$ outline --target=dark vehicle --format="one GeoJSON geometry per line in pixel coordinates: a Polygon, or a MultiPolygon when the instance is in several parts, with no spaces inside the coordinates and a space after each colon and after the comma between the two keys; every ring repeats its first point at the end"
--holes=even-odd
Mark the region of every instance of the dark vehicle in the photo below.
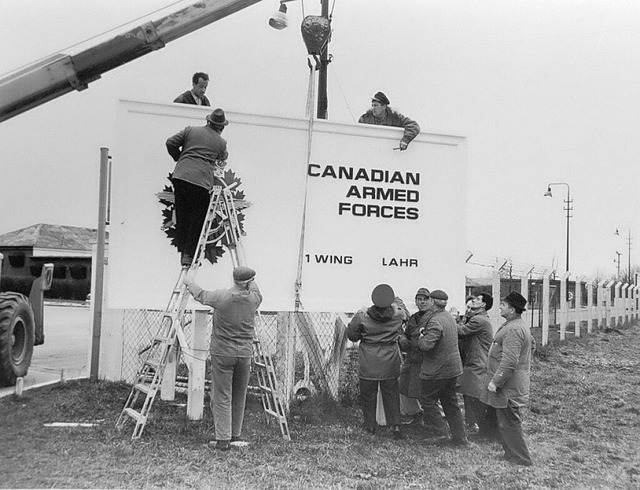
{"type": "Polygon", "coordinates": [[[0,386],[10,386],[16,383],[17,378],[25,376],[30,365],[34,346],[44,344],[44,291],[50,289],[53,276],[53,264],[44,264],[39,277],[33,281],[29,297],[17,292],[0,292],[0,386]]]}

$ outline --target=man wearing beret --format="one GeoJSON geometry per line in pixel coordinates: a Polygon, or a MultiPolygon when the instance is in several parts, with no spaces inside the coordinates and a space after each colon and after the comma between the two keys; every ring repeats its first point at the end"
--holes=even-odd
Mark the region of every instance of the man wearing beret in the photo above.
{"type": "Polygon", "coordinates": [[[381,92],[377,92],[373,97],[371,103],[371,108],[359,118],[359,123],[398,127],[404,127],[404,134],[398,147],[402,151],[407,149],[408,145],[420,132],[420,128],[417,122],[395,111],[389,107],[390,102],[386,95],[381,92]]]}
{"type": "Polygon", "coordinates": [[[421,381],[419,376],[424,354],[418,347],[418,341],[420,334],[420,329],[425,326],[431,315],[429,298],[431,294],[427,288],[419,288],[415,297],[415,303],[418,308],[417,312],[410,316],[405,326],[404,331],[399,340],[401,351],[405,353],[405,357],[402,367],[399,383],[401,414],[407,419],[402,423],[423,426],[423,411],[419,402],[421,391],[421,381]]]}
{"type": "Polygon", "coordinates": [[[212,377],[211,408],[214,418],[216,442],[216,449],[229,450],[232,442],[241,440],[244,413],[251,362],[253,356],[254,322],[255,315],[262,300],[262,296],[257,285],[254,281],[255,271],[248,267],[240,266],[233,270],[234,285],[230,288],[211,291],[206,291],[196,284],[189,273],[183,282],[196,301],[214,308],[213,324],[211,340],[211,373],[212,377]]]}
{"type": "Polygon", "coordinates": [[[528,403],[530,384],[530,367],[532,351],[532,337],[528,326],[521,316],[525,309],[527,301],[520,293],[513,291],[500,302],[500,314],[506,320],[496,333],[488,354],[487,369],[485,380],[485,388],[481,394],[481,401],[493,408],[496,416],[498,430],[505,453],[504,459],[521,465],[530,466],[532,462],[522,431],[522,419],[519,409],[528,403]]]}
{"type": "Polygon", "coordinates": [[[458,335],[456,322],[452,315],[445,310],[449,296],[444,291],[436,290],[431,292],[430,299],[433,305],[433,312],[426,325],[422,330],[418,342],[418,346],[424,353],[420,374],[422,389],[420,401],[423,409],[425,422],[432,426],[437,436],[428,442],[431,443],[464,446],[468,444],[465,432],[462,415],[458,402],[456,389],[457,379],[463,372],[461,359],[458,347],[458,335]],[[445,414],[446,424],[443,419],[438,406],[439,401],[445,414]]]}
{"type": "Polygon", "coordinates": [[[401,366],[401,358],[398,342],[402,329],[405,314],[394,305],[395,293],[388,284],[380,284],[373,289],[372,296],[373,305],[356,313],[347,326],[347,337],[353,342],[359,342],[359,363],[358,372],[360,380],[360,396],[364,421],[364,429],[374,435],[377,429],[376,412],[378,386],[380,386],[387,423],[392,429],[394,439],[404,439],[400,427],[400,408],[398,382],[401,366]]]}

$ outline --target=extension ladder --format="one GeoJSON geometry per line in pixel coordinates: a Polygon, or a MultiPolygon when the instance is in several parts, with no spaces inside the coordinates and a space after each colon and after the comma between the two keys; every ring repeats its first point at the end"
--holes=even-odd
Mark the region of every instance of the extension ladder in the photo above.
{"type": "MultiPolygon", "coordinates": [[[[162,382],[164,371],[173,351],[178,344],[187,350],[188,346],[183,328],[184,315],[189,296],[184,283],[185,276],[191,271],[196,272],[205,254],[207,245],[219,243],[224,244],[229,251],[234,267],[245,264],[239,243],[243,234],[239,224],[235,203],[229,187],[217,173],[216,178],[221,184],[213,187],[208,210],[193,260],[190,266],[183,266],[161,320],[159,330],[152,340],[151,344],[140,352],[146,354],[142,367],[138,373],[124,407],[116,423],[117,429],[122,429],[129,418],[135,422],[132,440],[141,437],[162,382]]],[[[287,423],[280,394],[278,390],[271,358],[262,351],[261,344],[257,336],[254,340],[254,358],[258,376],[265,414],[272,415],[278,419],[284,439],[290,439],[287,423]],[[267,407],[279,407],[279,409],[267,411],[267,407]]]]}

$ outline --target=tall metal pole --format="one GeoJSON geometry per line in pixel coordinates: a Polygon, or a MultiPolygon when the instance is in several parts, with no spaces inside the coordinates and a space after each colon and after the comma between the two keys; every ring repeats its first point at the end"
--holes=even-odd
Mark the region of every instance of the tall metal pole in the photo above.
{"type": "Polygon", "coordinates": [[[93,308],[92,346],[91,353],[90,380],[94,382],[98,380],[100,348],[103,307],[105,253],[106,229],[106,224],[109,178],[109,154],[107,148],[102,147],[100,150],[100,168],[99,199],[97,241],[94,297],[92,298],[93,308]]]}
{"type": "MultiPolygon", "coordinates": [[[[328,113],[327,76],[329,59],[328,52],[328,48],[330,39],[330,35],[320,56],[320,62],[318,82],[317,119],[327,119],[328,113]]],[[[321,0],[322,7],[321,8],[321,16],[328,19],[329,17],[329,4],[328,0],[321,0]]]]}
{"type": "Polygon", "coordinates": [[[631,283],[631,237],[630,228],[628,231],[628,270],[627,283],[631,283]]]}
{"type": "Polygon", "coordinates": [[[570,243],[570,222],[572,207],[571,205],[572,203],[570,196],[570,187],[568,183],[560,182],[562,183],[549,183],[547,191],[544,196],[552,197],[551,186],[558,185],[562,185],[566,186],[567,190],[567,197],[565,201],[566,219],[566,272],[570,271],[569,270],[569,265],[570,243]]]}
{"type": "Polygon", "coordinates": [[[571,215],[570,214],[571,209],[570,202],[571,204],[570,195],[570,191],[568,183],[567,185],[566,216],[566,272],[570,271],[569,270],[569,264],[570,236],[570,219],[571,215]]]}

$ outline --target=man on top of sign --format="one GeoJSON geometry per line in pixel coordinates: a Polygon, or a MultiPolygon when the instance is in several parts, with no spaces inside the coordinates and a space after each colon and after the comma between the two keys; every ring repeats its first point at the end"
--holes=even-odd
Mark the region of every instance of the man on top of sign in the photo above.
{"type": "Polygon", "coordinates": [[[371,103],[371,108],[359,118],[359,123],[399,127],[404,127],[404,135],[400,142],[399,147],[401,151],[406,150],[409,144],[420,132],[420,127],[417,122],[395,111],[389,107],[390,102],[386,95],[381,92],[377,92],[373,97],[371,103]]]}

